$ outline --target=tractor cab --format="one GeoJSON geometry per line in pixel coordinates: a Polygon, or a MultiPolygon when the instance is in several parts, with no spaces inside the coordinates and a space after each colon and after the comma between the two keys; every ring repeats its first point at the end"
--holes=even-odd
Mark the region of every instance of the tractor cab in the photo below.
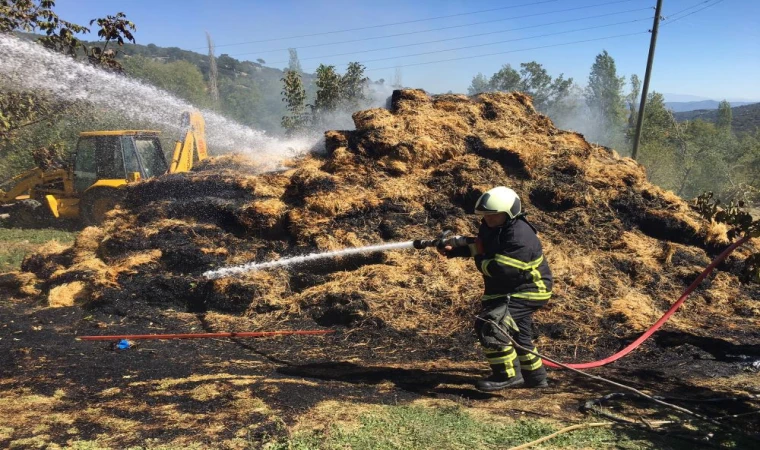
{"type": "Polygon", "coordinates": [[[73,171],[74,190],[81,193],[102,180],[115,180],[117,184],[145,179],[164,174],[168,171],[168,165],[163,152],[157,131],[109,131],[87,132],[80,133],[75,154],[73,171]]]}

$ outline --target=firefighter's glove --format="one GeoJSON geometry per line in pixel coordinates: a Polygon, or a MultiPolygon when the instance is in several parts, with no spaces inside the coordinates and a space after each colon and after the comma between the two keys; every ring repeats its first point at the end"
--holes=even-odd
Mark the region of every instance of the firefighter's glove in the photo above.
{"type": "Polygon", "coordinates": [[[437,238],[438,243],[436,247],[440,250],[448,246],[453,248],[449,239],[455,236],[451,230],[443,230],[437,238]]]}
{"type": "Polygon", "coordinates": [[[511,341],[506,333],[515,334],[520,331],[514,320],[509,313],[508,307],[506,303],[502,303],[496,306],[485,308],[476,318],[475,328],[480,342],[487,349],[498,350],[511,345],[511,341]]]}
{"type": "Polygon", "coordinates": [[[448,238],[453,237],[454,233],[450,230],[443,230],[436,239],[437,241],[436,249],[440,255],[449,257],[449,253],[453,248],[453,246],[446,242],[448,238]]]}

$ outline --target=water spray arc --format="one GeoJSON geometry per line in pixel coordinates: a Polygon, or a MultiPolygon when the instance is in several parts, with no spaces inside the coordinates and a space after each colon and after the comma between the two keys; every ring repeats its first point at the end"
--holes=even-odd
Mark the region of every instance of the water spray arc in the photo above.
{"type": "Polygon", "coordinates": [[[474,242],[474,238],[470,238],[456,235],[447,235],[438,239],[424,240],[419,239],[408,241],[345,249],[321,253],[313,253],[308,255],[285,258],[274,261],[259,263],[253,262],[243,265],[218,269],[204,272],[203,276],[210,280],[238,275],[248,272],[310,262],[322,259],[335,258],[352,255],[413,248],[419,250],[431,247],[442,247],[448,245],[455,247],[467,246],[474,242]]]}
{"type": "Polygon", "coordinates": [[[414,248],[414,241],[402,242],[385,244],[355,248],[346,249],[322,253],[313,253],[308,255],[285,258],[269,262],[259,263],[254,262],[238,266],[230,267],[209,271],[203,273],[204,277],[211,280],[238,275],[248,272],[298,264],[324,259],[367,253],[372,253],[392,250],[414,248]]]}
{"type": "Polygon", "coordinates": [[[158,88],[121,75],[107,72],[92,66],[86,65],[66,56],[52,52],[33,42],[24,41],[9,35],[0,35],[0,80],[6,89],[22,91],[44,91],[64,101],[85,101],[98,108],[119,113],[127,119],[147,122],[175,131],[181,131],[176,119],[182,111],[201,110],[206,122],[208,143],[215,148],[224,151],[246,152],[275,165],[281,160],[311,150],[320,140],[316,138],[298,138],[283,140],[267,136],[265,132],[247,127],[228,119],[213,111],[200,109],[158,88]]]}

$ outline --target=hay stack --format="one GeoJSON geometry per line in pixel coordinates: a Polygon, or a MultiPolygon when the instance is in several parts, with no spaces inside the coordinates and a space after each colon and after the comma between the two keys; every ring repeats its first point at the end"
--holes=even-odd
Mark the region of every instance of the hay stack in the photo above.
{"type": "MultiPolygon", "coordinates": [[[[239,278],[205,281],[198,276],[208,269],[313,252],[434,236],[446,228],[464,234],[476,233],[478,222],[471,214],[474,201],[488,188],[508,184],[520,194],[531,219],[541,233],[556,280],[552,307],[540,314],[541,328],[559,351],[579,345],[615,345],[659,316],[725,243],[715,226],[700,219],[683,200],[648,183],[643,166],[608,149],[588,143],[580,134],[557,129],[548,118],[535,112],[529,97],[518,93],[492,93],[470,98],[459,95],[429,96],[422,90],[394,91],[390,110],[376,109],[354,113],[355,131],[327,131],[326,154],[305,156],[284,172],[256,175],[257,163],[230,156],[212,159],[192,173],[168,176],[129,186],[127,199],[98,232],[86,230],[71,249],[28,258],[23,269],[36,274],[47,292],[76,278],[96,305],[118,304],[125,310],[134,302],[301,322],[306,318],[319,324],[404,330],[444,337],[468,327],[483,283],[469,261],[445,260],[433,252],[394,252],[250,274],[239,278]]],[[[682,326],[694,326],[707,317],[741,315],[757,323],[760,291],[755,284],[738,290],[742,253],[731,258],[714,284],[705,283],[680,317],[682,326]]]]}

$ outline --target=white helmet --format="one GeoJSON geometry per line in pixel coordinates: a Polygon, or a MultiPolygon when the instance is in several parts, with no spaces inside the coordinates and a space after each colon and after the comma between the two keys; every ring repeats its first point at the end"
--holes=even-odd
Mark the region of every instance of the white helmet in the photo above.
{"type": "Polygon", "coordinates": [[[482,216],[496,214],[504,212],[513,220],[521,213],[521,202],[516,192],[509,188],[502,186],[498,186],[484,193],[477,201],[475,205],[475,214],[482,216]]]}

